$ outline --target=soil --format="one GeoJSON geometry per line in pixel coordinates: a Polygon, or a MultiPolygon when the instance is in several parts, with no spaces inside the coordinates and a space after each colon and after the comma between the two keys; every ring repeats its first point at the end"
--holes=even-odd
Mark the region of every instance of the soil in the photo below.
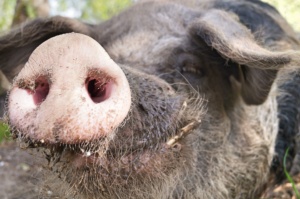
{"type": "MultiPolygon", "coordinates": [[[[282,184],[271,187],[273,186],[271,186],[267,189],[261,199],[300,199],[299,197],[297,198],[295,192],[294,192],[292,183],[287,180],[285,180],[282,184]]],[[[295,184],[294,185],[295,187],[298,191],[300,194],[300,147],[298,147],[296,156],[293,163],[293,166],[290,172],[289,172],[295,184]]]]}
{"type": "Polygon", "coordinates": [[[47,165],[46,161],[34,154],[30,154],[26,151],[19,148],[15,142],[12,141],[0,143],[0,184],[1,182],[0,191],[0,199],[29,199],[50,198],[53,192],[49,191],[40,190],[37,185],[39,185],[39,180],[42,176],[43,165],[47,165]],[[45,195],[46,192],[48,195],[46,198],[45,195]],[[41,194],[43,191],[43,197],[41,194]]]}
{"type": "MultiPolygon", "coordinates": [[[[265,193],[262,197],[262,199],[297,199],[295,192],[294,193],[292,185],[290,182],[286,181],[283,184],[275,186],[276,187],[270,187],[265,193]]],[[[292,176],[295,183],[296,189],[297,187],[298,192],[300,192],[300,174],[292,176]]]]}
{"type": "MultiPolygon", "coordinates": [[[[43,199],[50,198],[52,199],[57,198],[50,189],[48,191],[46,186],[41,186],[39,179],[43,178],[42,171],[47,164],[44,158],[38,156],[38,154],[30,154],[26,151],[19,148],[16,143],[11,141],[11,142],[0,143],[0,180],[1,184],[0,189],[0,199],[34,199],[39,198],[43,199]],[[42,191],[39,187],[44,187],[42,191]]],[[[297,199],[291,183],[286,181],[280,185],[273,187],[268,188],[260,199],[297,199]]],[[[295,162],[295,165],[291,172],[293,179],[298,190],[300,193],[300,175],[299,170],[300,164],[300,152],[295,162]]]]}

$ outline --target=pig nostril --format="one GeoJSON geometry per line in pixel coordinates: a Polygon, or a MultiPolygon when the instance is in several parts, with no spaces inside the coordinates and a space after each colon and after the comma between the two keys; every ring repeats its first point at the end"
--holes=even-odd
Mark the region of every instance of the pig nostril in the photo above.
{"type": "Polygon", "coordinates": [[[113,84],[111,80],[106,80],[92,79],[88,79],[86,84],[87,90],[93,102],[98,103],[102,102],[109,98],[111,94],[113,84]]]}
{"type": "Polygon", "coordinates": [[[34,89],[29,91],[32,94],[34,102],[37,105],[41,104],[46,98],[49,92],[49,84],[46,78],[41,77],[37,79],[36,78],[35,85],[34,89]]]}

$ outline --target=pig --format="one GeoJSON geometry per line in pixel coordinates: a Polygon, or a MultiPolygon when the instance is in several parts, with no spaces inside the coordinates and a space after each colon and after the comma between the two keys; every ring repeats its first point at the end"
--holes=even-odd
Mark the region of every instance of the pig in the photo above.
{"type": "MultiPolygon", "coordinates": [[[[97,25],[59,16],[43,19],[36,19],[0,37],[0,68],[8,80],[13,82],[7,100],[6,118],[13,136],[22,148],[26,148],[39,158],[43,157],[46,162],[44,178],[39,176],[38,184],[50,189],[56,198],[203,198],[230,199],[258,198],[270,182],[280,182],[283,175],[283,156],[288,148],[288,170],[292,165],[296,147],[296,136],[298,132],[298,76],[300,55],[299,50],[300,44],[294,31],[273,7],[260,1],[252,0],[179,1],[163,0],[159,1],[141,1],[114,17],[97,25]]],[[[37,197],[48,198],[42,190],[37,197]]]]}

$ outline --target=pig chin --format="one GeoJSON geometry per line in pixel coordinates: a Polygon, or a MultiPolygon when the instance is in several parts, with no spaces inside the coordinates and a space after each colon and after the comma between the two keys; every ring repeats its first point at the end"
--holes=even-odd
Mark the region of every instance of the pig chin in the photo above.
{"type": "Polygon", "coordinates": [[[109,150],[105,155],[100,152],[91,154],[77,153],[74,151],[64,151],[60,156],[59,161],[55,163],[55,156],[53,156],[52,167],[51,169],[57,172],[60,177],[72,187],[76,185],[75,189],[80,189],[83,193],[87,191],[86,187],[87,181],[94,179],[91,188],[97,188],[101,187],[107,190],[112,190],[121,186],[125,187],[131,184],[137,183],[139,179],[143,179],[146,177],[150,179],[159,179],[163,176],[170,175],[178,166],[182,165],[182,161],[181,152],[172,148],[167,148],[161,144],[160,149],[155,151],[146,149],[124,155],[118,154],[114,154],[109,150]],[[72,175],[76,172],[76,176],[72,175]],[[79,179],[78,176],[82,176],[79,179]]]}
{"type": "Polygon", "coordinates": [[[128,172],[133,173],[143,173],[153,169],[153,163],[155,162],[155,169],[161,169],[162,163],[162,157],[166,156],[171,150],[162,145],[160,149],[156,151],[146,149],[138,151],[134,153],[125,153],[113,151],[107,151],[105,152],[101,151],[93,152],[89,151],[81,153],[72,151],[64,151],[61,155],[63,161],[69,162],[70,166],[79,171],[81,170],[83,171],[89,169],[94,170],[98,170],[100,175],[102,175],[103,169],[110,170],[110,174],[113,174],[117,171],[122,171],[124,175],[128,172]]]}
{"type": "Polygon", "coordinates": [[[182,156],[182,151],[175,147],[171,148],[166,146],[165,143],[158,144],[154,150],[148,147],[132,148],[136,146],[128,145],[117,146],[117,143],[113,140],[104,139],[102,140],[98,140],[97,147],[99,148],[93,148],[94,145],[84,146],[84,144],[80,145],[74,145],[56,146],[52,145],[48,146],[45,145],[41,148],[39,150],[44,152],[48,161],[48,168],[56,173],[66,185],[72,187],[76,190],[80,190],[82,193],[86,193],[90,189],[103,189],[106,191],[111,191],[115,189],[120,189],[120,185],[125,188],[134,184],[139,183],[139,179],[145,181],[145,177],[148,179],[158,179],[165,178],[181,166],[184,158],[182,156]]]}

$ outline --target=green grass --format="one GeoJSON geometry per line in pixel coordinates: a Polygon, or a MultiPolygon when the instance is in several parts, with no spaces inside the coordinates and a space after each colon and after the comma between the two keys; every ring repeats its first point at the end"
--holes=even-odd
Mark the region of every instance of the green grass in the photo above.
{"type": "Polygon", "coordinates": [[[10,140],[11,139],[10,134],[9,128],[8,125],[2,122],[0,122],[0,143],[6,140],[10,140]]]}
{"type": "Polygon", "coordinates": [[[297,189],[294,181],[290,175],[286,168],[286,160],[288,155],[289,149],[290,148],[288,148],[285,153],[284,159],[283,162],[284,172],[288,180],[292,185],[292,187],[294,191],[297,198],[300,199],[300,195],[297,189]]]}

